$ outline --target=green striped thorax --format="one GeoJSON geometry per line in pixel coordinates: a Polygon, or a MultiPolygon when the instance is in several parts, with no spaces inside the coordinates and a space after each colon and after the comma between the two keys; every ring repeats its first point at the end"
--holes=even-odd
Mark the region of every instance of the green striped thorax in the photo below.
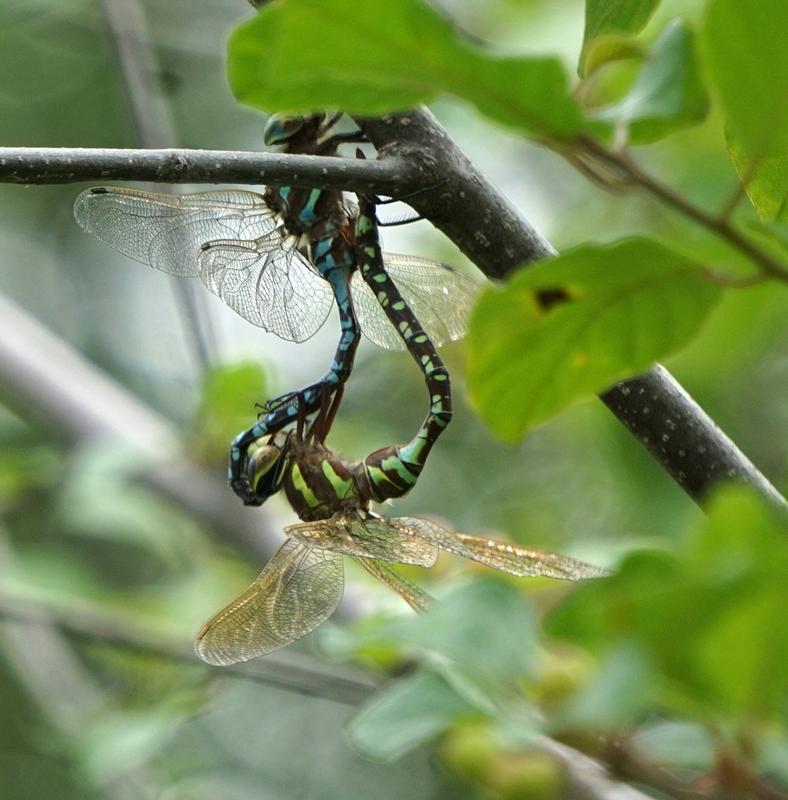
{"type": "Polygon", "coordinates": [[[363,479],[365,468],[362,462],[349,463],[317,442],[305,442],[296,432],[284,433],[280,432],[258,444],[249,455],[247,474],[250,483],[259,499],[263,501],[284,488],[290,503],[300,518],[307,521],[327,518],[338,512],[356,510],[368,507],[370,496],[363,488],[367,482],[363,479]]]}

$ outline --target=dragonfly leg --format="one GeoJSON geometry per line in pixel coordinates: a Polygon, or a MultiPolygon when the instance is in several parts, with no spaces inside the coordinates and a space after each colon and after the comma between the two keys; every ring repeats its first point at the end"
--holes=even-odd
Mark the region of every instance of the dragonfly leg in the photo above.
{"type": "MultiPolygon", "coordinates": [[[[349,291],[349,277],[345,268],[337,268],[326,272],[325,277],[332,285],[339,310],[341,335],[330,369],[320,380],[305,389],[287,394],[266,403],[256,425],[238,435],[231,445],[228,477],[233,491],[248,505],[262,505],[270,495],[266,493],[257,493],[249,483],[246,473],[248,450],[254,441],[277,432],[298,419],[299,414],[306,415],[319,411],[327,395],[332,395],[343,386],[351,372],[360,337],[360,333],[349,291]]],[[[328,425],[323,434],[328,434],[328,425]]]]}
{"type": "Polygon", "coordinates": [[[266,439],[304,416],[319,411],[325,403],[326,383],[321,380],[301,391],[292,394],[292,402],[288,404],[283,403],[260,417],[255,425],[237,435],[231,445],[228,478],[232,489],[245,505],[260,506],[271,496],[270,492],[257,491],[252,486],[247,475],[248,453],[251,446],[260,439],[266,439]]]}
{"type": "Polygon", "coordinates": [[[360,205],[356,234],[357,258],[362,277],[372,290],[388,318],[397,331],[422,372],[430,395],[430,411],[414,437],[405,445],[384,448],[373,453],[364,461],[373,499],[382,500],[403,495],[413,487],[421,472],[431,449],[452,418],[452,405],[449,373],[439,356],[434,345],[422,328],[418,320],[385,270],[377,230],[374,198],[361,195],[359,199],[360,205]]]}

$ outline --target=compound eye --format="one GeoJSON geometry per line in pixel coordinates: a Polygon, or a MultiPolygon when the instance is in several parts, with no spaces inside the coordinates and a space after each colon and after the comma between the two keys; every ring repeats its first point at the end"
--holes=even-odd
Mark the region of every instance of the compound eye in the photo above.
{"type": "Polygon", "coordinates": [[[282,456],[282,451],[280,447],[272,444],[268,444],[257,447],[248,457],[247,466],[247,477],[252,488],[255,492],[259,484],[272,470],[282,456]]]}
{"type": "Polygon", "coordinates": [[[295,136],[304,128],[305,122],[305,117],[298,115],[272,115],[268,120],[265,127],[263,136],[265,144],[269,146],[284,144],[295,136]]]}

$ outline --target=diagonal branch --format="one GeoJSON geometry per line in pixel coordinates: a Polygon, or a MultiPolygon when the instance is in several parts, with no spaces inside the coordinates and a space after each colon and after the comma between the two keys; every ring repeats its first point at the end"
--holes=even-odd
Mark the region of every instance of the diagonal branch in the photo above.
{"type": "MultiPolygon", "coordinates": [[[[381,156],[375,161],[324,157],[215,151],[166,150],[162,151],[35,148],[0,148],[0,182],[49,183],[112,179],[188,183],[270,183],[371,192],[407,198],[408,204],[442,231],[490,278],[503,279],[518,267],[556,254],[554,249],[479,172],[427,110],[357,120],[381,156]],[[431,187],[434,191],[411,192],[431,187]]],[[[607,406],[689,496],[700,504],[720,482],[737,478],[752,485],[775,506],[786,507],[784,498],[663,367],[658,367],[640,377],[622,382],[600,395],[607,406]]]]}
{"type": "MultiPolygon", "coordinates": [[[[412,159],[424,164],[424,170],[445,176],[445,182],[434,192],[424,192],[408,200],[412,207],[446,233],[480,269],[490,277],[503,278],[518,267],[556,254],[551,244],[540,236],[474,167],[427,110],[417,111],[359,122],[381,156],[412,159]]],[[[772,504],[785,509],[786,500],[663,367],[657,366],[646,374],[620,383],[600,395],[604,403],[650,453],[660,465],[694,501],[701,503],[720,482],[736,479],[749,483],[772,504]]]]}

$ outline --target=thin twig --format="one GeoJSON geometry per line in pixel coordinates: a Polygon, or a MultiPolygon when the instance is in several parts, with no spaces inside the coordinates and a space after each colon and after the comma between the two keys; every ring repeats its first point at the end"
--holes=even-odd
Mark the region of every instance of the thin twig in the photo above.
{"type": "Polygon", "coordinates": [[[630,740],[614,736],[607,743],[604,754],[605,760],[616,774],[626,779],[650,786],[662,793],[683,800],[703,800],[710,797],[750,797],[754,800],[788,800],[788,794],[784,789],[756,774],[750,766],[738,763],[731,763],[730,759],[724,759],[726,767],[689,780],[682,779],[666,768],[649,760],[630,740]],[[743,785],[736,786],[730,783],[743,785]]]}
{"type": "Polygon", "coordinates": [[[625,152],[618,152],[608,149],[589,137],[580,137],[579,146],[588,153],[606,163],[624,170],[635,185],[643,189],[670,207],[714,233],[757,265],[761,271],[776,279],[788,282],[788,268],[774,259],[732,225],[726,217],[718,217],[693,204],[684,196],[647,173],[625,152]]]}

